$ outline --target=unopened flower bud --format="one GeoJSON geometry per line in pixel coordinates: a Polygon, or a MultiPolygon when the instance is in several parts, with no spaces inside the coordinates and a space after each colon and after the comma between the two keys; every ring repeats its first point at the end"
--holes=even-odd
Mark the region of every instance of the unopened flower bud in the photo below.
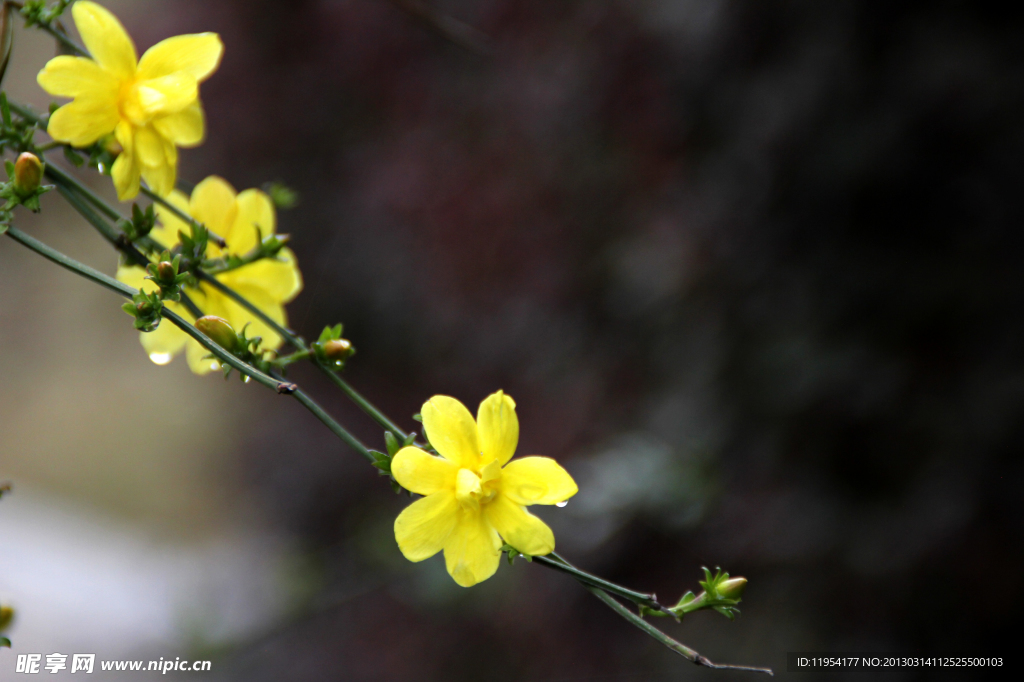
{"type": "Polygon", "coordinates": [[[720,596],[727,599],[740,599],[748,581],[745,577],[735,577],[724,581],[718,585],[717,589],[720,596]]]}
{"type": "Polygon", "coordinates": [[[335,339],[323,343],[324,356],[329,359],[335,361],[343,361],[349,358],[353,354],[355,350],[350,342],[346,339],[335,339]]]}
{"type": "Polygon", "coordinates": [[[12,622],[14,615],[14,609],[5,605],[0,607],[0,631],[2,631],[12,622]]]}
{"type": "Polygon", "coordinates": [[[238,337],[235,331],[228,321],[220,317],[209,315],[198,318],[195,324],[195,327],[219,345],[229,351],[234,351],[238,343],[238,337]]]}
{"type": "Polygon", "coordinates": [[[160,281],[165,282],[173,282],[176,277],[175,267],[169,261],[162,261],[157,266],[157,276],[160,281]]]}
{"type": "Polygon", "coordinates": [[[39,187],[42,179],[43,171],[43,166],[38,157],[29,152],[23,152],[17,159],[15,163],[14,183],[16,191],[23,196],[34,193],[39,187]]]}

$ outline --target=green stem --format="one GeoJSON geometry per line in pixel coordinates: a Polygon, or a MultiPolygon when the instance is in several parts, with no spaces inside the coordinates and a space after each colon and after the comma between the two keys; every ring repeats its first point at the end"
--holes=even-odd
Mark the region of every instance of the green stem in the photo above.
{"type": "Polygon", "coordinates": [[[725,669],[741,671],[766,673],[773,677],[772,669],[768,668],[726,664],[718,664],[672,638],[621,604],[603,590],[585,584],[586,588],[620,616],[661,644],[695,664],[715,669],[725,669]]]}
{"type": "Polygon", "coordinates": [[[399,427],[383,413],[353,388],[334,371],[324,366],[314,356],[313,361],[315,365],[361,409],[381,426],[396,435],[400,440],[404,440],[408,434],[399,427]]]}
{"type": "MultiPolygon", "coordinates": [[[[110,277],[57,251],[11,226],[5,233],[16,241],[63,267],[130,299],[136,294],[137,290],[110,277]]],[[[268,387],[282,393],[289,392],[293,384],[285,384],[242,362],[200,332],[191,324],[164,306],[162,315],[210,351],[220,360],[245,375],[268,387]]]]}
{"type": "Polygon", "coordinates": [[[553,553],[547,556],[534,556],[531,560],[545,566],[568,574],[583,584],[614,594],[637,604],[641,604],[649,608],[667,613],[674,616],[671,612],[658,601],[656,595],[638,592],[616,584],[594,575],[581,570],[572,565],[557,554],[553,553]]]}
{"type": "MultiPolygon", "coordinates": [[[[198,342],[222,362],[250,378],[280,394],[292,394],[334,433],[357,452],[373,462],[373,457],[364,445],[331,417],[295,384],[280,381],[241,361],[165,306],[161,314],[198,342]]],[[[6,232],[8,236],[35,252],[62,267],[127,298],[134,296],[137,290],[63,254],[11,226],[6,232]]]]}
{"type": "Polygon", "coordinates": [[[9,227],[4,234],[53,262],[114,292],[130,298],[136,293],[134,289],[104,274],[61,253],[13,227],[9,227]]]}
{"type": "MultiPolygon", "coordinates": [[[[222,283],[205,271],[200,270],[196,274],[198,279],[207,283],[239,304],[276,332],[290,344],[300,351],[307,351],[308,347],[303,339],[290,330],[282,326],[245,298],[222,283]]],[[[335,372],[318,361],[314,356],[310,360],[361,409],[382,427],[402,439],[407,438],[407,433],[399,427],[381,411],[358,392],[335,372]]]]}
{"type": "Polygon", "coordinates": [[[197,279],[208,284],[219,292],[233,300],[254,315],[261,321],[276,332],[290,344],[300,351],[309,350],[303,340],[290,330],[279,324],[256,306],[239,294],[202,269],[198,269],[194,271],[197,279]]]}
{"type": "MultiPolygon", "coordinates": [[[[279,324],[246,299],[203,270],[198,270],[195,274],[199,280],[204,281],[239,304],[276,332],[297,350],[304,351],[309,348],[302,338],[290,330],[279,324]]],[[[403,440],[408,436],[406,432],[332,370],[312,358],[313,363],[361,409],[383,428],[390,431],[403,440]]],[[[199,224],[189,216],[144,186],[141,191],[156,202],[164,206],[179,218],[192,225],[199,224]]],[[[120,217],[106,202],[79,183],[76,183],[88,200],[109,215],[120,217]]],[[[11,110],[21,117],[40,125],[44,120],[22,104],[10,103],[11,110]]],[[[59,182],[58,178],[67,179],[71,177],[59,169],[51,176],[55,182],[59,182]]],[[[211,238],[216,237],[211,232],[211,238]]]]}
{"type": "MultiPolygon", "coordinates": [[[[194,228],[201,224],[146,186],[141,186],[140,192],[155,202],[166,208],[174,215],[194,228]]],[[[26,120],[42,127],[44,122],[43,117],[37,114],[27,107],[17,103],[9,102],[10,110],[26,120]]],[[[100,198],[76,181],[71,180],[88,193],[90,202],[115,219],[120,218],[120,214],[100,198]]],[[[210,239],[223,249],[227,245],[223,237],[207,229],[210,239]]],[[[63,175],[65,179],[71,179],[68,175],[58,170],[59,174],[63,175]]],[[[58,145],[72,149],[71,145],[61,143],[58,145]]]]}
{"type": "Polygon", "coordinates": [[[53,164],[47,163],[45,170],[45,175],[55,182],[72,189],[84,197],[92,205],[112,220],[119,220],[124,217],[116,210],[89,188],[72,176],[53,164]]]}
{"type": "MultiPolygon", "coordinates": [[[[58,190],[75,210],[115,247],[125,253],[138,265],[145,268],[151,261],[143,254],[121,233],[112,227],[85,203],[75,191],[70,190],[62,183],[63,179],[54,178],[58,183],[58,190]]],[[[196,304],[183,292],[181,301],[183,306],[198,320],[203,314],[196,304]]]]}
{"type": "Polygon", "coordinates": [[[22,118],[38,126],[42,126],[44,121],[43,117],[36,113],[26,106],[16,103],[8,99],[8,103],[10,110],[22,118]]]}
{"type": "Polygon", "coordinates": [[[284,356],[280,356],[270,362],[276,367],[283,368],[300,361],[308,359],[311,355],[311,351],[297,351],[297,352],[284,356]]]}
{"type": "Polygon", "coordinates": [[[330,429],[342,440],[372,463],[376,461],[367,448],[332,418],[302,390],[297,387],[290,393],[302,404],[330,429]]]}
{"type": "Polygon", "coordinates": [[[66,47],[78,56],[90,57],[85,49],[72,39],[65,33],[55,28],[49,24],[39,24],[40,28],[45,32],[49,34],[66,47]]]}
{"type": "MultiPolygon", "coordinates": [[[[165,208],[178,218],[191,226],[194,230],[198,227],[206,227],[203,225],[166,199],[145,186],[140,186],[140,192],[152,200],[165,208]]],[[[221,248],[228,247],[225,239],[212,231],[208,228],[206,228],[209,238],[221,248]]]]}

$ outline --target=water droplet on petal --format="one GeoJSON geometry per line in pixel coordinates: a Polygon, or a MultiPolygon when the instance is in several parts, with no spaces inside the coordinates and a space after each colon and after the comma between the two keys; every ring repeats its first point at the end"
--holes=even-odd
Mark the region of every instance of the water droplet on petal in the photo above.
{"type": "Polygon", "coordinates": [[[169,353],[151,353],[148,358],[154,363],[158,365],[165,365],[169,363],[172,359],[172,355],[169,353]]]}
{"type": "Polygon", "coordinates": [[[211,369],[212,371],[216,371],[220,369],[220,365],[216,362],[212,362],[211,365],[211,369]]]}
{"type": "Polygon", "coordinates": [[[562,501],[557,503],[556,502],[556,507],[563,508],[567,506],[568,502],[569,501],[562,501]]]}

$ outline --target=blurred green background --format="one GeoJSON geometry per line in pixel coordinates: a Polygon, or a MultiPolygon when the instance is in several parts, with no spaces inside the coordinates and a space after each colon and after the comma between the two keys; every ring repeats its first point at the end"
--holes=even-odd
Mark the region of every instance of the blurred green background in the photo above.
{"type": "MultiPolygon", "coordinates": [[[[556,456],[576,478],[582,492],[564,509],[542,509],[564,554],[592,571],[671,600],[696,585],[703,564],[751,579],[737,623],[705,612],[665,629],[714,660],[772,666],[784,676],[786,651],[881,651],[1008,656],[1011,620],[1021,601],[1024,371],[1020,226],[1024,97],[1020,15],[982,3],[789,2],[742,0],[448,0],[430,5],[490,35],[493,54],[482,57],[451,44],[386,0],[109,2],[142,50],[169,35],[213,29],[227,44],[223,65],[202,89],[209,141],[182,154],[181,176],[192,183],[218,173],[242,190],[274,179],[299,189],[301,204],[279,215],[279,231],[291,234],[307,288],[289,307],[290,323],[308,338],[339,320],[358,349],[346,377],[405,426],[431,394],[453,394],[472,407],[499,387],[518,401],[522,453],[556,456]]],[[[181,359],[163,368],[148,362],[116,298],[65,273],[9,241],[0,244],[0,474],[16,491],[0,503],[0,597],[18,606],[14,651],[93,651],[103,656],[212,658],[214,680],[651,680],[739,676],[697,669],[625,624],[569,579],[520,562],[470,591],[454,585],[439,558],[414,566],[398,554],[390,525],[406,502],[296,404],[255,386],[190,375],[181,359]]],[[[116,256],[54,193],[39,217],[18,216],[19,227],[111,274],[116,256]]],[[[20,30],[5,87],[13,98],[47,106],[33,78],[54,50],[41,35],[20,30]]],[[[372,447],[383,448],[381,432],[312,371],[292,374],[372,447]]],[[[111,199],[110,181],[81,173],[111,199]]],[[[892,679],[930,678],[931,672],[905,671],[892,679]]]]}

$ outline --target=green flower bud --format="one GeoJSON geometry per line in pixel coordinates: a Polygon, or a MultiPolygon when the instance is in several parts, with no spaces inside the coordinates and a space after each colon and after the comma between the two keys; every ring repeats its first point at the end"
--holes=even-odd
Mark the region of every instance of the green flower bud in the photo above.
{"type": "Polygon", "coordinates": [[[174,283],[177,273],[172,263],[167,261],[162,261],[157,265],[156,272],[157,278],[161,281],[167,283],[174,283]]]}
{"type": "Polygon", "coordinates": [[[4,605],[0,607],[0,631],[2,631],[8,627],[12,621],[14,616],[14,609],[8,606],[4,605]]]}
{"type": "Polygon", "coordinates": [[[324,356],[329,359],[335,361],[343,361],[348,359],[355,351],[351,343],[346,339],[335,339],[323,343],[323,348],[324,356]]]}
{"type": "Polygon", "coordinates": [[[238,344],[238,335],[228,321],[220,317],[209,315],[198,318],[195,324],[195,327],[219,345],[230,352],[234,352],[238,344]]]}
{"type": "Polygon", "coordinates": [[[16,191],[22,196],[26,196],[35,192],[39,187],[42,179],[43,171],[43,166],[38,157],[29,152],[23,152],[17,159],[15,164],[14,183],[16,191]]]}
{"type": "Polygon", "coordinates": [[[729,599],[740,599],[747,583],[747,579],[743,577],[735,577],[721,582],[717,587],[717,591],[722,598],[729,599]]]}

